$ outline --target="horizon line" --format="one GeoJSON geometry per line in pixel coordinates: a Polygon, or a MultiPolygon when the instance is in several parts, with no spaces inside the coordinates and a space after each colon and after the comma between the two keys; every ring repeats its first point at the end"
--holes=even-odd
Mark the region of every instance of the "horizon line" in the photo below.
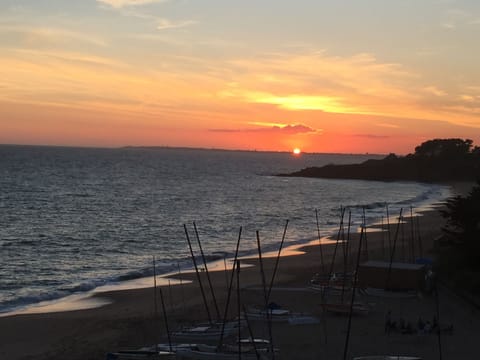
{"type": "MultiPolygon", "coordinates": [[[[0,143],[0,146],[23,147],[40,147],[88,149],[109,149],[113,150],[130,149],[171,149],[186,150],[209,151],[241,152],[264,153],[280,153],[293,154],[293,151],[279,150],[269,150],[247,149],[232,149],[209,147],[172,146],[166,145],[133,145],[111,146],[76,145],[62,145],[40,144],[27,144],[5,143],[0,143]]],[[[355,153],[323,152],[309,152],[303,151],[297,156],[306,155],[363,155],[382,156],[386,156],[387,154],[364,152],[366,153],[355,153]]]]}

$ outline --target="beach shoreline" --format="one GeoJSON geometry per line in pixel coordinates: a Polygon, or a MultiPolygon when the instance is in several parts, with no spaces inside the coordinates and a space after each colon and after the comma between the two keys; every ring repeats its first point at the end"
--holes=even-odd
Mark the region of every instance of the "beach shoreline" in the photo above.
{"type": "MultiPolygon", "coordinates": [[[[166,340],[163,315],[155,314],[154,294],[152,288],[145,288],[95,293],[93,299],[105,300],[106,304],[100,307],[75,311],[5,316],[0,319],[0,357],[13,360],[38,359],[104,359],[107,352],[122,349],[134,349],[166,340]]],[[[281,257],[271,299],[295,312],[308,313],[319,318],[328,320],[328,343],[323,342],[327,337],[321,325],[307,325],[291,327],[283,325],[275,326],[275,346],[280,349],[279,359],[307,359],[317,358],[321,355],[340,358],[341,352],[337,349],[343,346],[345,337],[345,322],[343,318],[326,316],[321,310],[319,294],[313,293],[306,288],[313,274],[321,270],[318,243],[296,245],[299,254],[281,257]]],[[[383,330],[384,316],[387,308],[413,321],[421,310],[432,315],[433,298],[426,298],[419,304],[397,303],[377,298],[366,298],[369,303],[375,302],[375,310],[365,318],[359,319],[352,328],[351,355],[365,355],[369,344],[379,343],[369,352],[379,354],[404,348],[406,353],[422,353],[424,359],[437,358],[435,345],[437,340],[431,336],[427,338],[398,336],[385,337],[383,330]]],[[[205,320],[205,312],[194,273],[182,273],[182,285],[163,286],[170,329],[205,320]]],[[[463,300],[443,288],[442,293],[449,316],[448,321],[454,323],[460,330],[448,339],[443,351],[457,355],[456,359],[469,359],[476,346],[474,339],[478,332],[472,325],[479,316],[478,311],[467,308],[463,300]],[[460,317],[461,308],[465,308],[467,315],[462,312],[460,317]]],[[[241,268],[242,303],[261,305],[263,296],[258,289],[262,285],[257,258],[253,257],[240,262],[257,266],[241,268]]],[[[419,219],[424,249],[432,249],[434,240],[441,234],[441,227],[444,221],[437,210],[428,210],[419,219]]],[[[221,310],[225,303],[228,275],[223,271],[215,271],[211,275],[221,310]]],[[[369,246],[369,258],[384,258],[385,254],[381,232],[368,232],[369,246]]],[[[264,266],[267,277],[272,275],[275,257],[264,258],[264,266]]],[[[322,246],[324,258],[328,258],[335,248],[332,244],[322,246]]],[[[358,242],[357,234],[352,236],[352,246],[358,242]]]]}

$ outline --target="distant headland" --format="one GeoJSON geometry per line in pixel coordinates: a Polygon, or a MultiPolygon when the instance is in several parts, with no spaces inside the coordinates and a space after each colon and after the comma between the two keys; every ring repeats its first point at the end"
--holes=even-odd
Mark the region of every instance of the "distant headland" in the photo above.
{"type": "Polygon", "coordinates": [[[360,164],[340,165],[331,164],[321,167],[310,167],[288,174],[279,174],[279,176],[296,177],[305,177],[366,180],[387,181],[447,182],[452,181],[475,181],[480,179],[480,146],[473,146],[472,140],[466,139],[450,138],[452,139],[437,139],[429,140],[416,147],[414,153],[403,156],[398,156],[392,153],[380,160],[368,160],[360,164]]]}

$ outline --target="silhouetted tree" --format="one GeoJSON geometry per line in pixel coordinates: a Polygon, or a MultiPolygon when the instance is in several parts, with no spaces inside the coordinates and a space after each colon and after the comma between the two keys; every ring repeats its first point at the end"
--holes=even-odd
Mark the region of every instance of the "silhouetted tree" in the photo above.
{"type": "Polygon", "coordinates": [[[384,160],[389,161],[394,161],[398,160],[398,156],[395,153],[391,153],[385,157],[384,160]]]}
{"type": "Polygon", "coordinates": [[[473,141],[469,139],[464,139],[453,138],[451,139],[435,139],[424,142],[420,145],[415,148],[415,156],[432,158],[433,157],[447,157],[451,158],[456,157],[463,157],[470,153],[472,147],[473,141]]]}
{"type": "Polygon", "coordinates": [[[459,253],[461,261],[465,263],[459,265],[474,268],[480,270],[480,181],[466,197],[457,196],[448,200],[446,204],[446,210],[442,211],[442,215],[447,219],[446,225],[443,230],[449,238],[453,241],[455,249],[459,253]]]}
{"type": "Polygon", "coordinates": [[[321,167],[311,167],[283,176],[295,176],[329,178],[358,179],[384,181],[398,181],[402,180],[427,182],[464,181],[474,181],[480,178],[480,147],[472,148],[473,140],[467,139],[450,138],[452,139],[435,139],[426,141],[415,148],[415,153],[404,156],[397,156],[392,152],[383,159],[371,159],[359,164],[336,165],[332,164],[321,167]]]}
{"type": "Polygon", "coordinates": [[[480,157],[480,148],[479,146],[475,146],[471,152],[473,156],[478,157],[480,157]]]}

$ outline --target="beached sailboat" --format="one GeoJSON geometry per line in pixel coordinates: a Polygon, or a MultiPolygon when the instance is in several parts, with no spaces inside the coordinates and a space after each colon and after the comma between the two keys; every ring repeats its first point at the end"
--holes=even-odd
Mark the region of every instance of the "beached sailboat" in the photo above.
{"type": "Polygon", "coordinates": [[[356,303],[352,305],[348,303],[322,303],[321,306],[324,311],[332,313],[339,315],[349,315],[351,311],[352,315],[367,315],[370,309],[368,305],[361,303],[356,303]]]}
{"type": "MultiPolygon", "coordinates": [[[[349,272],[347,270],[348,246],[350,239],[350,235],[351,213],[349,213],[348,230],[347,238],[345,240],[344,227],[344,219],[346,208],[341,208],[341,217],[334,250],[328,273],[315,273],[311,279],[308,288],[321,293],[323,297],[339,294],[343,297],[347,291],[349,294],[352,290],[353,281],[355,277],[355,273],[349,272]],[[343,272],[334,272],[335,262],[338,246],[342,244],[343,252],[343,272]]],[[[318,226],[318,219],[317,221],[317,228],[318,226]]]]}
{"type": "MultiPolygon", "coordinates": [[[[343,272],[332,272],[328,275],[315,274],[311,281],[315,290],[315,285],[322,293],[322,302],[320,305],[324,311],[338,315],[343,315],[347,316],[354,315],[368,315],[370,307],[366,304],[356,301],[355,302],[347,301],[346,297],[347,293],[350,297],[354,297],[355,286],[357,279],[357,271],[347,271],[348,255],[347,246],[350,241],[351,212],[349,212],[347,240],[342,242],[344,252],[343,261],[343,272]],[[339,295],[339,298],[327,301],[327,295],[335,295],[339,295]]],[[[364,227],[362,227],[362,236],[365,237],[364,227]]],[[[343,231],[341,226],[338,234],[343,231]]],[[[340,234],[337,239],[337,245],[340,238],[340,234]]],[[[364,215],[363,224],[365,224],[365,213],[364,215]]],[[[362,251],[359,248],[359,253],[362,251]]]]}
{"type": "MultiPolygon", "coordinates": [[[[267,356],[271,348],[269,340],[257,338],[246,338],[237,340],[236,344],[224,344],[220,347],[202,344],[195,344],[187,346],[181,346],[176,349],[177,359],[218,359],[222,360],[237,359],[239,358],[239,350],[242,359],[267,359],[267,356]]],[[[278,351],[276,348],[274,351],[278,351]]]]}
{"type": "Polygon", "coordinates": [[[392,355],[375,355],[373,356],[368,356],[354,357],[353,360],[422,360],[422,358],[420,357],[412,356],[392,355]]]}
{"type": "Polygon", "coordinates": [[[142,359],[149,360],[159,360],[176,359],[176,355],[174,352],[166,351],[162,351],[150,349],[140,349],[136,350],[129,350],[119,351],[111,353],[107,353],[106,360],[144,360],[142,359]]]}
{"type": "MultiPolygon", "coordinates": [[[[224,344],[222,340],[225,336],[227,327],[225,325],[222,330],[220,326],[219,345],[213,345],[197,344],[189,348],[176,350],[177,359],[193,359],[198,360],[209,359],[230,360],[242,358],[248,360],[269,359],[264,354],[271,350],[271,343],[267,341],[253,338],[238,340],[236,344],[232,345],[228,344],[224,344]],[[262,346],[257,347],[258,344],[262,346]]],[[[240,263],[237,259],[232,273],[235,271],[237,275],[237,287],[238,309],[240,311],[240,290],[239,281],[240,263]]],[[[247,320],[238,318],[236,322],[239,326],[234,326],[234,322],[227,328],[232,331],[236,331],[240,335],[241,325],[242,321],[246,322],[251,334],[251,329],[247,320]]]]}
{"type": "Polygon", "coordinates": [[[180,330],[172,332],[171,335],[172,341],[177,342],[196,342],[194,343],[209,341],[218,341],[222,336],[227,338],[237,334],[246,326],[245,321],[232,320],[224,323],[219,322],[212,324],[201,324],[190,327],[186,327],[180,330]]]}
{"type": "MultiPolygon", "coordinates": [[[[208,323],[198,324],[193,326],[185,327],[170,334],[173,342],[188,342],[199,343],[217,341],[221,344],[223,339],[239,333],[246,325],[246,321],[238,318],[231,321],[226,320],[228,312],[228,306],[232,289],[233,280],[233,276],[235,272],[235,265],[232,271],[232,277],[227,295],[227,303],[223,320],[212,321],[209,310],[208,304],[202,284],[195,258],[188,233],[186,225],[184,225],[185,234],[195,269],[204,304],[209,321],[208,323]]],[[[236,265],[242,229],[240,228],[235,254],[234,262],[236,265]]],[[[200,242],[197,234],[197,239],[201,248],[200,242]]],[[[196,225],[195,227],[195,232],[197,233],[196,225]]],[[[209,270],[206,268],[207,274],[209,270]]]]}
{"type": "Polygon", "coordinates": [[[419,292],[414,290],[394,291],[385,289],[368,287],[360,290],[365,295],[373,297],[395,298],[402,299],[410,298],[414,298],[419,296],[419,292]]]}
{"type": "MultiPolygon", "coordinates": [[[[176,355],[178,360],[186,359],[205,360],[215,359],[216,360],[235,360],[239,359],[239,354],[238,347],[234,345],[230,346],[225,345],[220,349],[216,346],[211,346],[200,344],[198,344],[189,349],[178,349],[176,355]]],[[[268,360],[266,353],[269,350],[260,350],[252,346],[247,348],[242,344],[240,354],[242,359],[247,360],[268,360]]]]}
{"type": "MultiPolygon", "coordinates": [[[[393,355],[368,355],[366,356],[354,357],[353,360],[422,360],[422,358],[417,356],[393,355]]],[[[389,282],[392,268],[392,264],[394,257],[395,248],[396,242],[398,235],[398,231],[400,224],[402,212],[403,209],[401,209],[399,219],[391,253],[391,256],[387,274],[386,277],[385,289],[379,289],[386,291],[390,289],[389,282]]],[[[350,333],[351,327],[351,317],[350,315],[347,335],[347,339],[344,351],[344,359],[346,359],[348,346],[348,341],[350,333]]],[[[356,271],[358,275],[359,269],[359,256],[357,259],[357,269],[356,271]]],[[[355,283],[354,290],[356,287],[356,282],[359,278],[355,279],[355,283]]],[[[354,303],[354,298],[352,298],[352,307],[354,303]]],[[[362,230],[362,236],[363,234],[363,228],[362,230]]],[[[355,296],[355,290],[353,294],[355,296]]],[[[362,239],[361,235],[360,242],[362,239]]]]}
{"type": "Polygon", "coordinates": [[[343,293],[351,293],[352,289],[351,287],[345,287],[341,284],[329,283],[331,284],[311,284],[313,283],[309,284],[308,289],[312,290],[316,292],[324,293],[328,293],[330,295],[339,295],[343,293]]]}
{"type": "Polygon", "coordinates": [[[260,321],[283,322],[287,322],[292,325],[313,324],[319,322],[319,319],[309,314],[291,312],[290,310],[281,308],[270,308],[266,310],[262,308],[254,307],[248,307],[243,314],[247,318],[252,321],[260,321]]]}
{"type": "Polygon", "coordinates": [[[274,303],[270,303],[267,308],[253,307],[254,306],[247,307],[246,311],[244,314],[248,319],[253,320],[267,320],[267,318],[274,322],[288,321],[289,317],[292,315],[288,309],[284,309],[274,303]]]}
{"type": "MultiPolygon", "coordinates": [[[[140,348],[141,349],[126,350],[122,350],[115,352],[107,353],[106,360],[133,360],[137,359],[139,360],[144,359],[153,360],[172,359],[176,359],[176,355],[172,348],[171,338],[168,337],[169,345],[161,349],[157,346],[140,348]]],[[[155,257],[153,257],[153,269],[154,291],[154,296],[155,318],[158,318],[157,299],[156,267],[155,257]]],[[[159,287],[159,292],[161,300],[163,313],[165,318],[165,324],[167,335],[168,336],[169,332],[164,299],[162,289],[159,287]]]]}
{"type": "Polygon", "coordinates": [[[339,272],[335,272],[330,275],[328,274],[315,273],[310,280],[310,284],[315,285],[326,285],[328,284],[343,285],[344,281],[347,284],[351,285],[353,281],[353,274],[350,272],[345,273],[339,272]]]}

